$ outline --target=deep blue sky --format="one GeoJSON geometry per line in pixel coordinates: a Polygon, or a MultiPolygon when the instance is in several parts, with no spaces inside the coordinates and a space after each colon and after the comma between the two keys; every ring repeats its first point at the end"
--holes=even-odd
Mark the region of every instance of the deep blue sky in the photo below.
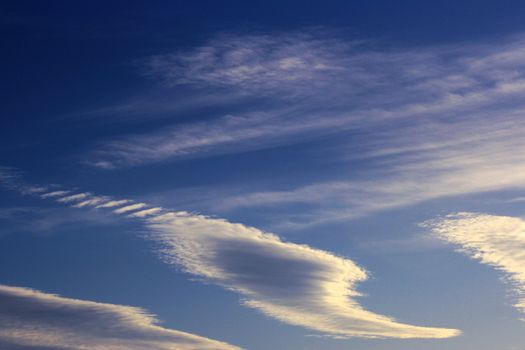
{"type": "MultiPolygon", "coordinates": [[[[75,325],[74,316],[89,320],[65,298],[139,307],[158,316],[162,326],[250,349],[490,350],[518,350],[523,342],[523,306],[516,306],[525,290],[522,250],[525,246],[524,212],[525,160],[523,153],[525,74],[525,4],[521,1],[93,1],[4,1],[0,6],[2,89],[0,141],[0,285],[30,288],[64,297],[59,302],[72,308],[71,316],[42,312],[68,326],[57,326],[53,334],[70,331],[83,335],[86,330],[75,325]],[[161,213],[188,211],[183,218],[170,218],[165,227],[154,226],[158,214],[131,219],[115,211],[127,204],[96,208],[111,199],[145,203],[147,209],[161,207],[161,213]],[[328,303],[341,285],[355,304],[345,304],[345,298],[328,303]],[[354,264],[367,273],[365,279],[345,264],[354,264]],[[347,286],[340,279],[344,270],[351,277],[347,286]],[[282,239],[282,245],[263,232],[271,232],[282,239]],[[88,193],[84,199],[66,197],[75,193],[88,193]],[[354,316],[356,305],[369,316],[354,316]],[[462,331],[458,337],[445,332],[452,329],[462,331]],[[294,243],[308,245],[312,250],[304,251],[294,243]],[[260,303],[248,309],[245,300],[260,303]],[[30,194],[31,186],[46,187],[30,194]],[[69,194],[45,195],[61,190],[69,194]]],[[[37,345],[24,338],[14,340],[0,333],[0,345],[10,350],[28,350],[37,345]]],[[[0,290],[0,304],[8,305],[24,291],[0,290]]],[[[90,332],[83,341],[90,347],[105,338],[90,332]]],[[[12,326],[11,315],[0,310],[0,325],[12,326]]],[[[133,339],[135,330],[122,327],[121,339],[133,339]]],[[[45,349],[77,347],[56,340],[45,349]]]]}

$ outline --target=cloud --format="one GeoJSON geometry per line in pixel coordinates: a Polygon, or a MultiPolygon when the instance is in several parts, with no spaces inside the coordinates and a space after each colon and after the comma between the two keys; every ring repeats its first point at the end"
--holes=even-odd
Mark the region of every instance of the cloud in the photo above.
{"type": "Polygon", "coordinates": [[[222,195],[215,207],[224,211],[243,207],[284,206],[300,203],[311,205],[298,216],[289,215],[280,223],[289,227],[301,227],[329,221],[346,220],[400,207],[412,205],[433,199],[525,187],[525,155],[515,150],[525,149],[525,141],[522,136],[525,131],[525,125],[520,121],[524,111],[520,110],[511,113],[492,116],[490,122],[486,122],[484,117],[452,120],[411,125],[362,137],[359,155],[344,147],[337,151],[342,159],[348,158],[350,162],[365,158],[375,166],[365,170],[366,178],[355,177],[351,180],[332,180],[305,185],[300,187],[276,191],[268,190],[222,195]]]}
{"type": "Polygon", "coordinates": [[[146,209],[139,211],[137,211],[131,214],[128,215],[131,217],[133,217],[142,218],[158,214],[159,213],[162,211],[162,208],[156,207],[152,208],[146,209]]]}
{"type": "Polygon", "coordinates": [[[7,350],[57,349],[64,350],[176,350],[216,350],[241,349],[236,346],[176,330],[160,327],[156,318],[139,308],[66,298],[30,289],[0,285],[0,345],[7,350]]]}
{"type": "Polygon", "coordinates": [[[320,132],[329,133],[331,128],[344,127],[345,118],[321,119],[321,115],[307,116],[300,125],[296,119],[286,115],[296,113],[290,109],[282,109],[274,112],[251,112],[244,115],[229,115],[212,121],[191,123],[174,127],[170,127],[145,135],[138,135],[115,139],[103,144],[92,152],[88,163],[97,167],[109,169],[129,166],[133,166],[162,161],[173,158],[190,157],[197,155],[210,155],[258,149],[288,143],[292,140],[302,140],[320,132]]]}
{"type": "Polygon", "coordinates": [[[108,200],[107,202],[104,202],[101,204],[96,205],[96,208],[109,208],[116,207],[120,206],[124,204],[130,203],[132,201],[126,200],[120,200],[116,201],[112,200],[108,200]]]}
{"type": "Polygon", "coordinates": [[[204,278],[243,295],[245,305],[259,310],[267,315],[287,323],[304,327],[334,336],[345,337],[444,338],[459,335],[458,331],[452,329],[421,327],[400,323],[391,318],[368,311],[361,307],[357,300],[360,295],[355,288],[357,284],[366,280],[368,276],[364,270],[349,259],[338,257],[327,252],[283,241],[276,236],[250,227],[204,216],[174,212],[147,219],[147,226],[155,232],[152,237],[162,243],[164,260],[181,266],[185,271],[204,278]]]}
{"type": "Polygon", "coordinates": [[[41,195],[42,198],[46,198],[62,196],[69,193],[69,191],[54,191],[52,192],[48,192],[44,194],[41,195]]]}
{"type": "Polygon", "coordinates": [[[95,197],[80,202],[74,205],[78,208],[87,207],[91,207],[99,205],[99,204],[107,202],[107,199],[103,197],[98,197],[100,198],[95,197]]]}
{"type": "Polygon", "coordinates": [[[137,204],[133,204],[122,207],[119,208],[114,210],[113,212],[117,214],[121,214],[133,211],[146,207],[146,204],[142,203],[135,203],[137,204]]]}
{"type": "Polygon", "coordinates": [[[445,241],[456,245],[459,251],[484,264],[492,266],[505,273],[511,283],[515,286],[515,290],[520,298],[515,307],[525,314],[525,221],[521,218],[474,213],[458,213],[424,223],[424,226],[430,227],[435,235],[445,241]]]}
{"type": "Polygon", "coordinates": [[[298,142],[331,134],[357,130],[361,133],[377,138],[386,131],[405,127],[410,124],[422,127],[426,123],[448,123],[453,132],[455,125],[476,117],[480,124],[491,124],[496,117],[513,115],[520,128],[523,124],[521,116],[514,113],[525,107],[522,97],[525,90],[525,80],[521,72],[525,65],[521,59],[525,42],[522,36],[517,36],[494,43],[433,47],[393,49],[378,48],[374,43],[343,40],[339,35],[325,31],[310,30],[276,35],[219,35],[200,46],[163,55],[156,55],[144,64],[148,74],[163,81],[169,86],[184,87],[194,95],[220,93],[240,94],[250,101],[249,108],[239,108],[238,103],[232,104],[230,113],[221,117],[211,116],[204,121],[167,126],[150,133],[117,137],[98,146],[88,158],[87,163],[104,168],[132,166],[180,158],[237,152],[298,142]]]}
{"type": "MultiPolygon", "coordinates": [[[[525,92],[524,62],[525,40],[523,35],[508,37],[497,42],[465,43],[460,46],[379,49],[377,43],[344,40],[333,33],[311,30],[278,35],[219,35],[200,46],[153,57],[145,65],[150,75],[165,82],[168,86],[189,88],[195,94],[213,94],[213,90],[235,92],[249,97],[262,96],[264,101],[251,103],[248,111],[232,110],[231,115],[208,119],[204,122],[181,123],[149,133],[115,138],[102,145],[91,154],[89,162],[105,167],[133,166],[173,159],[236,152],[294,143],[333,134],[340,140],[337,147],[323,147],[323,156],[341,165],[364,160],[367,168],[353,167],[352,178],[330,174],[318,182],[285,187],[281,184],[260,190],[237,191],[208,201],[215,210],[223,212],[241,207],[284,206],[293,203],[304,203],[308,205],[301,214],[283,214],[276,226],[291,228],[353,218],[445,197],[494,191],[525,186],[525,156],[515,149],[524,149],[525,103],[522,97],[525,92]]],[[[317,166],[316,172],[325,175],[317,166]]]]}
{"type": "MultiPolygon", "coordinates": [[[[328,35],[311,32],[284,33],[278,37],[271,35],[220,35],[213,38],[205,45],[188,50],[162,55],[155,55],[145,64],[148,74],[159,77],[170,86],[178,85],[234,87],[245,92],[275,94],[284,89],[288,92],[293,88],[304,87],[303,93],[311,91],[310,84],[324,85],[330,77],[333,81],[339,73],[349,71],[345,56],[356,43],[328,39],[328,35]]],[[[365,78],[365,73],[358,77],[365,78]]],[[[355,73],[360,69],[354,69],[355,73]]]]}
{"type": "MultiPolygon", "coordinates": [[[[81,193],[77,194],[71,195],[65,197],[61,197],[58,201],[67,203],[76,201],[87,198],[89,195],[89,193],[81,193]]],[[[43,196],[56,195],[56,192],[50,192],[52,193],[47,193],[43,196]]]]}
{"type": "MultiPolygon", "coordinates": [[[[357,284],[369,278],[367,272],[349,259],[307,246],[282,241],[278,236],[244,225],[181,211],[176,212],[146,205],[132,208],[122,201],[122,207],[111,207],[112,213],[118,214],[118,209],[124,209],[128,216],[140,220],[149,230],[151,239],[159,242],[162,259],[166,262],[177,266],[189,273],[238,293],[243,297],[243,304],[256,309],[269,316],[290,324],[304,327],[334,337],[446,338],[458,335],[460,331],[453,329],[415,326],[399,322],[392,318],[365,310],[358,302],[357,284]]],[[[56,201],[75,208],[76,202],[65,202],[55,197],[56,201]]],[[[78,197],[78,203],[87,199],[78,197]]]]}

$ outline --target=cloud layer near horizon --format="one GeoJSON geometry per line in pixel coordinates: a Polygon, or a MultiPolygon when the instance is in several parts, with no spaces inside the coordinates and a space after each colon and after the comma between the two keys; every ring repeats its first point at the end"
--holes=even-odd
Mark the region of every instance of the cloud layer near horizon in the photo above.
{"type": "Polygon", "coordinates": [[[482,263],[492,266],[505,273],[508,279],[513,285],[520,299],[515,307],[525,314],[525,220],[521,218],[474,213],[458,213],[449,215],[443,218],[431,221],[424,224],[432,229],[436,236],[457,246],[459,251],[474,259],[478,260],[482,263]]]}
{"type": "Polygon", "coordinates": [[[164,328],[158,325],[158,320],[140,308],[66,298],[37,291],[32,289],[0,285],[0,346],[6,350],[30,350],[34,349],[49,350],[155,350],[239,350],[240,348],[232,345],[180,331],[164,328]]]}
{"type": "MultiPolygon", "coordinates": [[[[64,195],[51,197],[57,202],[73,207],[78,207],[78,203],[89,203],[82,207],[104,208],[104,203],[111,203],[110,210],[115,215],[123,215],[141,220],[150,231],[150,238],[160,243],[163,260],[205,280],[210,281],[242,295],[244,305],[255,308],[267,315],[293,325],[302,326],[334,337],[358,337],[373,338],[380,337],[403,338],[446,338],[458,335],[459,331],[454,329],[414,326],[398,322],[392,318],[365,310],[358,302],[357,284],[369,278],[367,272],[349,259],[336,256],[330,253],[307,246],[282,241],[278,236],[254,228],[220,219],[184,212],[174,212],[127,200],[116,201],[105,196],[95,196],[89,193],[68,192],[64,195]],[[76,198],[70,201],[62,198],[76,198]]],[[[23,192],[28,186],[13,178],[11,187],[23,192]]],[[[35,194],[43,198],[50,198],[50,191],[40,191],[35,194]]]]}

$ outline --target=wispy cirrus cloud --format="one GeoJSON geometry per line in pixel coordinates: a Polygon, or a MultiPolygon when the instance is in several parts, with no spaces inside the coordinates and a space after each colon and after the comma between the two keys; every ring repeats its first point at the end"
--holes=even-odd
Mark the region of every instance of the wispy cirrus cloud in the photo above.
{"type": "Polygon", "coordinates": [[[324,32],[307,31],[303,33],[283,33],[276,35],[217,36],[200,47],[152,57],[145,65],[147,71],[170,86],[185,87],[195,94],[209,94],[216,91],[262,98],[260,102],[251,104],[249,109],[240,110],[235,109],[225,116],[206,121],[168,126],[151,133],[118,137],[103,144],[90,155],[88,162],[96,166],[108,168],[138,165],[183,157],[235,152],[295,142],[332,133],[356,130],[373,136],[385,131],[404,127],[408,124],[423,125],[428,122],[448,122],[452,131],[456,122],[460,123],[474,117],[485,124],[502,115],[510,115],[525,107],[522,98],[525,88],[522,58],[525,45],[522,37],[516,36],[497,43],[478,43],[459,46],[393,49],[379,49],[370,42],[346,41],[324,32]]]}
{"type": "Polygon", "coordinates": [[[353,80],[364,80],[370,76],[365,72],[360,72],[360,67],[349,67],[347,55],[359,42],[348,42],[329,38],[325,31],[311,31],[287,33],[280,35],[219,35],[213,38],[204,45],[184,51],[152,56],[145,64],[145,70],[149,75],[160,78],[169,86],[232,87],[246,94],[277,94],[283,91],[296,94],[310,94],[315,87],[326,87],[328,82],[337,79],[337,75],[343,72],[353,71],[353,80]]]}
{"type": "MultiPolygon", "coordinates": [[[[189,273],[243,295],[243,304],[256,309],[269,316],[290,324],[305,327],[330,336],[375,338],[380,337],[403,338],[446,338],[458,335],[460,331],[453,329],[416,326],[402,323],[392,318],[366,310],[358,302],[357,284],[365,281],[368,277],[367,272],[351,260],[303,245],[286,242],[273,234],[240,224],[181,211],[176,212],[146,205],[131,209],[127,202],[118,207],[111,207],[112,212],[141,220],[150,231],[149,237],[159,243],[163,261],[180,267],[189,273]],[[122,212],[114,208],[129,208],[122,212]]],[[[76,202],[62,202],[60,197],[54,197],[56,201],[75,208],[76,202]]],[[[76,201],[85,201],[84,197],[76,201]]]]}
{"type": "Polygon", "coordinates": [[[447,242],[457,245],[459,251],[480,262],[494,267],[505,273],[508,279],[513,285],[520,299],[515,307],[525,314],[525,220],[517,217],[499,216],[477,213],[457,213],[424,223],[423,225],[430,228],[436,236],[447,242]]]}
{"type": "Polygon", "coordinates": [[[299,215],[295,214],[283,219],[283,225],[300,227],[329,221],[350,219],[439,198],[525,187],[525,155],[517,150],[525,149],[525,142],[522,136],[525,131],[525,125],[521,121],[522,110],[509,115],[503,114],[483,123],[483,118],[428,122],[382,132],[362,140],[360,152],[356,154],[351,151],[351,146],[337,150],[341,159],[349,158],[351,162],[362,157],[373,161],[374,169],[368,169],[366,178],[332,180],[305,185],[300,187],[276,191],[269,190],[221,196],[217,207],[224,210],[246,207],[283,206],[300,203],[311,205],[299,215]]]}
{"type": "Polygon", "coordinates": [[[7,350],[55,349],[66,350],[141,350],[145,349],[156,350],[231,350],[240,348],[229,344],[192,334],[159,326],[156,318],[139,308],[67,298],[38,291],[32,289],[0,285],[0,345],[7,350]]]}

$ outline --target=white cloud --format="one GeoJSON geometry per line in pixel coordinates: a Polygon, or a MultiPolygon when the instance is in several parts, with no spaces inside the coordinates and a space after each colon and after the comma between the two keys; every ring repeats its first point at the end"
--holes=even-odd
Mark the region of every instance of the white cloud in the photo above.
{"type": "Polygon", "coordinates": [[[514,286],[517,293],[521,298],[515,306],[521,311],[525,313],[525,220],[521,218],[502,216],[498,216],[476,213],[457,213],[425,223],[424,226],[430,227],[436,236],[458,246],[458,250],[474,259],[503,271],[514,286]]]}
{"type": "Polygon", "coordinates": [[[124,204],[130,203],[132,201],[126,200],[120,200],[114,201],[116,200],[111,200],[107,202],[97,205],[96,208],[109,208],[116,207],[120,206],[124,204]]]}
{"type": "MultiPolygon", "coordinates": [[[[147,65],[151,74],[173,85],[191,86],[194,94],[211,94],[209,90],[234,91],[250,98],[263,96],[265,100],[250,104],[251,110],[234,110],[226,116],[195,123],[179,124],[147,134],[115,138],[97,148],[88,160],[91,164],[106,168],[137,165],[182,157],[234,152],[296,142],[305,139],[348,130],[355,130],[378,137],[382,132],[403,127],[409,122],[416,125],[447,121],[453,132],[456,124],[475,117],[480,124],[489,124],[499,117],[512,115],[525,108],[522,96],[525,91],[525,79],[521,73],[525,65],[521,60],[525,40],[520,36],[485,45],[465,44],[460,47],[436,47],[390,50],[373,49],[370,43],[351,42],[330,38],[330,33],[306,32],[276,35],[218,36],[200,47],[153,57],[147,65]]],[[[523,125],[521,115],[514,115],[514,120],[519,126],[523,125]]]]}
{"type": "MultiPolygon", "coordinates": [[[[153,56],[147,66],[150,74],[158,76],[170,85],[225,86],[232,86],[245,91],[273,93],[283,89],[298,88],[302,86],[306,89],[311,89],[306,85],[313,84],[326,85],[327,77],[335,78],[337,74],[353,68],[346,65],[345,55],[355,44],[334,40],[329,40],[326,36],[313,33],[289,33],[278,36],[270,35],[248,35],[244,36],[224,35],[213,38],[205,45],[191,50],[164,55],[153,56]]],[[[358,77],[365,78],[367,74],[362,74],[358,77]]],[[[356,74],[359,69],[352,71],[356,74]]]]}
{"type": "Polygon", "coordinates": [[[251,227],[198,215],[174,212],[147,219],[146,224],[155,232],[150,236],[163,244],[164,260],[181,266],[188,272],[204,278],[243,295],[245,305],[255,308],[268,315],[287,323],[304,327],[337,337],[366,337],[419,338],[448,338],[459,334],[458,330],[415,326],[401,323],[391,318],[368,311],[361,307],[358,302],[357,284],[366,280],[368,276],[364,270],[349,259],[338,257],[332,254],[303,245],[284,242],[276,236],[251,227]]]}
{"type": "Polygon", "coordinates": [[[42,198],[47,198],[54,197],[63,196],[71,192],[69,191],[51,191],[53,192],[48,192],[41,195],[42,198]]]}
{"type": "MultiPolygon", "coordinates": [[[[72,195],[71,195],[64,197],[59,198],[58,201],[61,202],[67,203],[71,202],[75,202],[86,198],[89,196],[89,193],[80,193],[72,195]]],[[[45,193],[47,194],[43,194],[43,196],[49,195],[49,193],[45,193]]],[[[53,193],[56,194],[56,193],[57,192],[53,193]]]]}
{"type": "Polygon", "coordinates": [[[325,150],[325,157],[348,160],[365,157],[375,171],[367,170],[366,180],[338,178],[291,188],[258,191],[241,193],[219,198],[214,209],[223,210],[245,207],[305,203],[309,205],[302,214],[282,216],[280,225],[295,227],[336,220],[343,220],[443,197],[494,191],[525,186],[525,155],[515,150],[524,149],[525,79],[523,75],[525,42],[521,35],[485,44],[465,44],[460,47],[435,47],[395,50],[370,49],[370,43],[347,42],[312,32],[304,34],[292,33],[279,36],[218,36],[201,47],[154,57],[150,63],[151,72],[171,85],[188,85],[204,91],[210,87],[237,90],[249,95],[263,95],[272,101],[259,110],[199,123],[184,124],[149,134],[126,137],[109,142],[94,157],[115,166],[137,165],[181,157],[240,151],[289,143],[345,130],[360,130],[350,136],[348,146],[325,150]]]}
{"type": "Polygon", "coordinates": [[[133,217],[142,218],[150,216],[156,215],[162,211],[162,208],[154,207],[155,208],[151,208],[138,211],[128,215],[130,216],[128,217],[133,217]]]}
{"type": "Polygon", "coordinates": [[[347,149],[338,150],[341,157],[353,159],[361,157],[373,162],[375,170],[367,170],[365,179],[329,181],[316,183],[286,190],[250,192],[221,197],[216,207],[223,210],[246,207],[287,205],[291,203],[305,203],[312,205],[299,216],[286,218],[285,223],[291,227],[309,225],[329,221],[350,219],[389,209],[407,206],[438,198],[525,187],[525,154],[516,150],[525,149],[525,125],[520,120],[523,113],[519,110],[510,115],[493,116],[489,123],[477,118],[423,123],[365,136],[366,140],[360,140],[361,151],[358,155],[347,149]]]}
{"type": "Polygon", "coordinates": [[[108,200],[108,198],[104,197],[93,197],[86,200],[80,202],[74,205],[74,206],[78,208],[87,207],[98,207],[96,206],[107,204],[108,200]]]}
{"type": "Polygon", "coordinates": [[[92,159],[87,163],[101,168],[110,169],[118,167],[139,165],[147,163],[162,161],[173,158],[237,152],[268,147],[290,142],[333,132],[334,128],[345,129],[350,119],[345,116],[335,116],[331,118],[324,118],[323,114],[305,115],[300,123],[295,117],[297,113],[303,113],[292,108],[286,108],[275,111],[267,112],[251,112],[244,115],[230,115],[210,121],[187,124],[174,127],[170,127],[145,135],[139,135],[121,138],[115,138],[92,152],[92,159]]]}
{"type": "Polygon", "coordinates": [[[139,308],[66,298],[25,288],[0,285],[0,344],[3,349],[29,350],[35,347],[44,349],[79,350],[192,350],[216,350],[241,349],[235,346],[181,331],[160,327],[156,318],[139,308]]]}
{"type": "MultiPolygon", "coordinates": [[[[415,326],[399,322],[392,318],[365,310],[358,302],[357,284],[369,278],[367,272],[352,261],[308,246],[285,242],[275,235],[244,225],[181,211],[175,212],[164,210],[152,212],[148,209],[135,212],[133,216],[141,218],[151,233],[149,237],[162,245],[162,259],[171,264],[175,264],[187,272],[241,294],[245,305],[255,308],[269,316],[290,324],[301,326],[333,337],[360,337],[371,338],[380,337],[403,338],[446,338],[458,335],[460,331],[453,329],[415,326]]],[[[141,209],[120,201],[123,206],[118,209],[110,208],[116,214],[141,209]]],[[[75,203],[65,203],[73,208],[75,203]]],[[[57,202],[65,202],[56,197],[57,202]]]]}
{"type": "Polygon", "coordinates": [[[117,214],[121,214],[140,209],[146,207],[146,204],[142,203],[135,203],[137,204],[133,204],[116,209],[113,212],[117,214]]]}

